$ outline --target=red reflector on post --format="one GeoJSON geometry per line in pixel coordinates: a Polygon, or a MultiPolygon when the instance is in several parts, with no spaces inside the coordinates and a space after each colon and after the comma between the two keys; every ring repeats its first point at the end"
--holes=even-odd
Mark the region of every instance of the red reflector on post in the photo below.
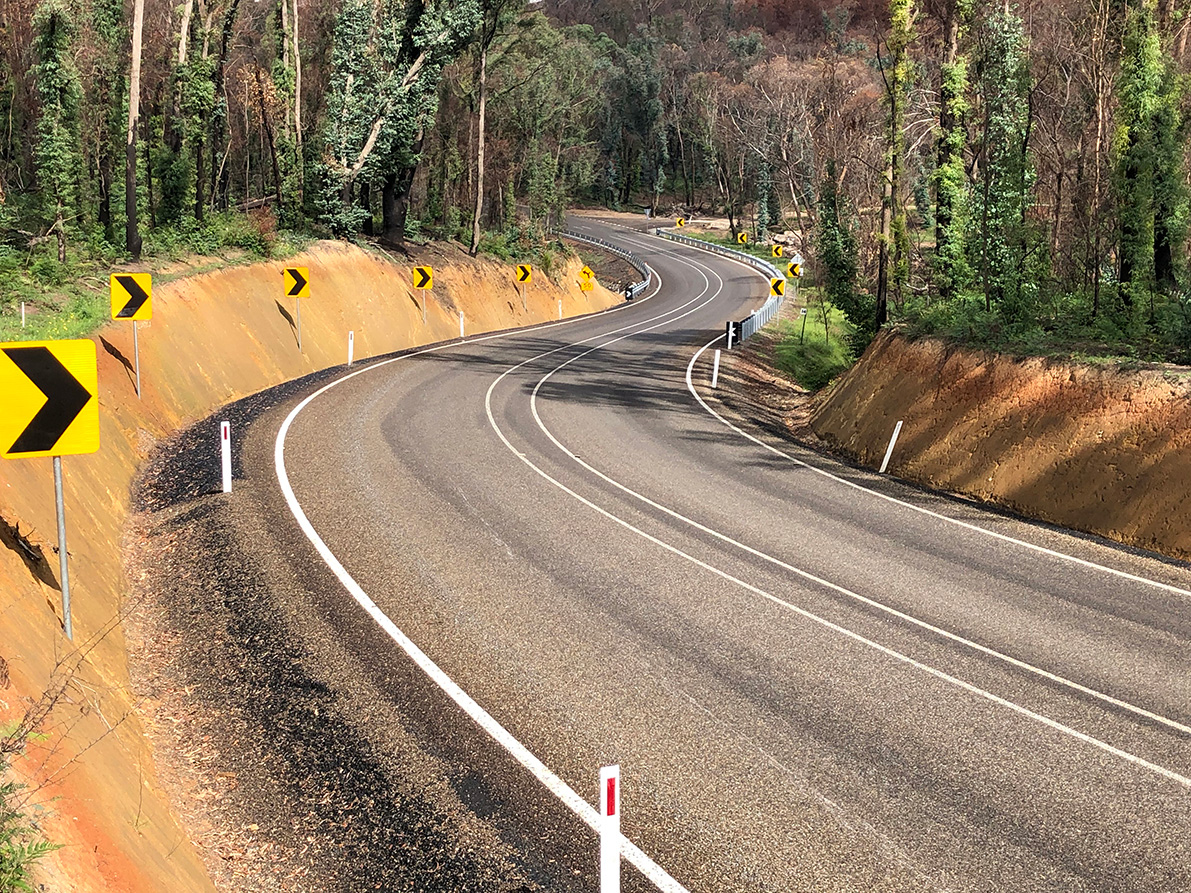
{"type": "Polygon", "coordinates": [[[607,788],[606,793],[607,801],[607,809],[606,813],[609,817],[616,815],[616,779],[610,776],[607,780],[607,788]]]}

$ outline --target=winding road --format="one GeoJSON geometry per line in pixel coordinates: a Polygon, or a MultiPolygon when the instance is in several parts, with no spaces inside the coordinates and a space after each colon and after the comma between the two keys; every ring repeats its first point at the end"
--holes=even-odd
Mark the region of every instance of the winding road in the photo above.
{"type": "Polygon", "coordinates": [[[652,291],[612,312],[529,330],[471,339],[347,370],[259,421],[258,449],[245,448],[245,474],[269,482],[261,501],[297,575],[324,607],[319,623],[370,686],[358,709],[415,737],[446,771],[453,794],[517,854],[524,872],[549,890],[595,890],[595,781],[601,764],[622,765],[626,889],[706,891],[1185,891],[1191,888],[1191,571],[1177,564],[979,509],[835,463],[741,420],[710,389],[710,352],[723,344],[724,322],[760,305],[768,282],[741,264],[586,218],[575,225],[640,253],[657,273],[652,291]]]}

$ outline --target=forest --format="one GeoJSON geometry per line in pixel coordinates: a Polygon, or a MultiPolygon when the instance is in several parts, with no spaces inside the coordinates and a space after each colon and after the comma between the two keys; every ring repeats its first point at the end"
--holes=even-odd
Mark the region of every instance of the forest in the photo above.
{"type": "Polygon", "coordinates": [[[228,244],[267,254],[280,234],[368,239],[399,250],[412,239],[455,239],[473,252],[526,252],[575,206],[721,217],[759,242],[786,232],[810,262],[808,284],[849,319],[852,349],[859,352],[883,324],[1024,352],[1114,353],[1145,360],[1191,362],[1191,286],[1188,253],[1191,14],[1174,0],[584,0],[0,0],[0,105],[5,131],[0,149],[0,276],[6,313],[14,300],[48,296],[83,269],[176,251],[210,252],[228,244]]]}

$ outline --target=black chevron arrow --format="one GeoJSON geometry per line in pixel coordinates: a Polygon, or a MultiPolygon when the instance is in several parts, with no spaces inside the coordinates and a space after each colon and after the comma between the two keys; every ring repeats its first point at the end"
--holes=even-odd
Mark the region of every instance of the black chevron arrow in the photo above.
{"type": "Polygon", "coordinates": [[[117,275],[116,279],[130,296],[130,301],[115,315],[117,319],[134,317],[150,296],[131,275],[117,275]]]}
{"type": "Polygon", "coordinates": [[[418,280],[415,284],[415,287],[424,289],[431,280],[431,276],[425,268],[419,267],[415,271],[418,275],[418,280]]]}
{"type": "Polygon", "coordinates": [[[93,396],[59,361],[46,346],[32,347],[11,347],[3,348],[5,354],[48,399],[8,450],[8,454],[51,451],[93,396]]]}
{"type": "Polygon", "coordinates": [[[307,284],[307,280],[297,268],[287,268],[287,271],[294,280],[294,284],[287,293],[287,296],[298,296],[303,290],[307,284]]]}

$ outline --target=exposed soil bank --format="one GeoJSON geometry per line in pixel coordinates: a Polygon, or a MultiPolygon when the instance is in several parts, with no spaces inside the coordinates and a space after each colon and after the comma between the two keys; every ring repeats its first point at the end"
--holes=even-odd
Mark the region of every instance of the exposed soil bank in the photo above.
{"type": "MultiPolygon", "coordinates": [[[[574,266],[553,272],[554,281],[537,269],[523,309],[511,266],[474,260],[456,249],[428,248],[401,265],[341,243],[321,243],[306,253],[279,263],[229,269],[172,282],[154,290],[154,319],[140,328],[143,399],[133,391],[131,326],[111,324],[96,334],[100,384],[101,448],[96,455],[64,457],[75,644],[88,652],[55,708],[14,768],[30,785],[32,809],[48,838],[65,846],[46,860],[39,880],[54,891],[199,891],[212,889],[200,854],[182,829],[160,788],[138,709],[129,686],[123,620],[128,613],[121,538],[128,511],[130,483],[159,440],[236,398],[346,360],[348,331],[354,331],[357,359],[458,336],[461,310],[468,335],[556,318],[560,299],[566,316],[604,309],[620,299],[602,288],[580,292],[574,266]],[[294,300],[282,298],[282,266],[309,266],[313,296],[302,305],[302,352],[297,347],[294,300]],[[411,264],[433,264],[435,272],[424,325],[419,295],[410,287],[411,264]]],[[[51,463],[48,459],[0,463],[0,468],[0,608],[0,723],[18,719],[45,691],[57,662],[75,653],[61,632],[51,463]]]]}
{"type": "Polygon", "coordinates": [[[830,447],[867,466],[879,466],[897,421],[905,422],[888,470],[897,477],[991,502],[1021,514],[1179,558],[1191,558],[1191,529],[1185,515],[1191,481],[1191,370],[1180,367],[1123,369],[1034,358],[1026,359],[951,347],[934,340],[913,341],[885,332],[870,347],[858,363],[817,399],[808,427],[830,447]]]}

